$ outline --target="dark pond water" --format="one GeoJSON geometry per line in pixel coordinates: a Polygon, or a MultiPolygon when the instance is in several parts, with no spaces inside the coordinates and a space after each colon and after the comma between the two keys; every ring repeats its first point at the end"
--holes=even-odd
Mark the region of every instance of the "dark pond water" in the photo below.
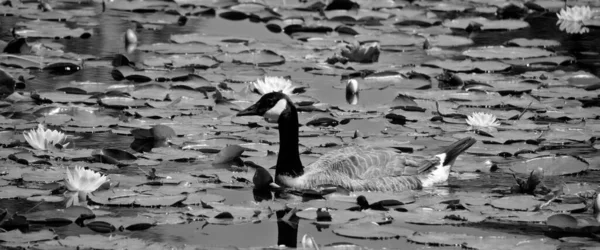
{"type": "MultiPolygon", "coordinates": [[[[118,233],[153,242],[164,242],[179,246],[184,244],[207,246],[264,247],[277,245],[284,238],[300,240],[305,233],[313,236],[316,242],[322,245],[333,243],[348,242],[369,248],[417,249],[425,246],[406,242],[405,238],[386,240],[364,240],[341,237],[333,233],[331,228],[319,228],[305,220],[301,220],[297,231],[284,229],[274,217],[258,223],[249,223],[237,225],[209,225],[204,227],[205,221],[200,221],[174,225],[159,225],[146,230],[133,232],[127,231],[118,233]]],[[[557,19],[554,13],[540,13],[536,12],[523,17],[530,27],[518,30],[471,33],[457,29],[453,35],[467,37],[473,40],[474,44],[450,48],[459,52],[472,47],[501,45],[514,38],[529,38],[557,40],[561,45],[550,48],[558,54],[574,56],[575,63],[543,68],[529,68],[517,65],[503,75],[516,75],[535,70],[563,70],[569,72],[583,70],[600,77],[600,30],[593,29],[588,33],[580,35],[568,34],[560,30],[556,24],[557,19]]],[[[264,23],[246,20],[234,21],[212,16],[190,17],[185,25],[169,24],[159,30],[137,29],[138,36],[142,44],[169,43],[172,34],[203,33],[207,36],[225,36],[248,37],[264,42],[287,44],[295,41],[284,33],[273,33],[266,28],[264,23]]],[[[58,39],[50,42],[62,44],[64,51],[109,60],[116,54],[125,53],[121,39],[125,31],[133,26],[125,17],[147,15],[107,9],[104,13],[89,18],[100,25],[90,27],[94,32],[90,39],[58,39]]],[[[114,80],[109,67],[85,67],[73,74],[59,75],[46,71],[32,70],[33,79],[27,81],[25,91],[53,91],[58,86],[75,81],[90,81],[122,85],[124,81],[114,80]]],[[[461,233],[478,236],[511,236],[520,235],[543,236],[544,232],[533,227],[502,227],[493,224],[458,227],[447,225],[432,226],[411,224],[395,220],[392,225],[417,231],[461,233]]],[[[333,105],[344,105],[346,101],[341,89],[331,87],[343,82],[340,75],[318,75],[291,68],[290,71],[274,71],[271,75],[289,75],[294,81],[311,84],[311,97],[333,105]]],[[[511,174],[498,173],[481,173],[474,179],[460,180],[452,176],[446,185],[422,191],[442,196],[457,192],[488,192],[492,189],[513,186],[515,182],[511,174]]],[[[135,153],[130,147],[133,137],[110,133],[79,133],[71,144],[78,148],[116,148],[135,153]]],[[[21,213],[59,208],[61,204],[41,203],[18,200],[0,199],[0,206],[12,212],[17,211],[21,213]]],[[[225,204],[250,204],[255,202],[251,187],[246,187],[239,189],[211,189],[212,193],[225,196],[225,204]]],[[[192,162],[167,162],[155,167],[161,172],[185,172],[213,168],[208,160],[192,162]]],[[[549,188],[564,183],[587,182],[597,184],[600,173],[593,171],[573,176],[552,176],[546,178],[545,183],[549,188]]],[[[398,91],[366,91],[361,93],[360,105],[374,106],[389,102],[397,95],[398,91]]],[[[347,131],[360,130],[364,133],[371,134],[383,130],[388,125],[364,120],[357,120],[343,128],[347,131]]],[[[53,228],[60,237],[84,234],[98,234],[90,229],[72,224],[68,226],[53,228]]],[[[0,18],[2,41],[12,40],[11,28],[24,18],[6,16],[0,18]]],[[[436,57],[425,53],[421,49],[410,48],[401,54],[408,61],[427,61],[436,57]]],[[[428,147],[425,152],[434,151],[437,141],[430,137],[408,137],[412,145],[420,145],[428,147]]],[[[149,171],[149,166],[133,167],[129,166],[108,172],[112,174],[140,175],[141,171],[149,171]]],[[[104,207],[104,209],[123,216],[144,212],[147,208],[104,207]]],[[[100,13],[101,3],[65,4],[64,9],[90,7],[100,13]]],[[[136,51],[127,55],[131,61],[140,62],[151,53],[136,51]]],[[[441,19],[461,17],[461,13],[449,12],[435,12],[441,19]]],[[[487,158],[499,162],[510,160],[499,156],[487,158]]],[[[68,22],[68,27],[78,27],[77,22],[68,22]]],[[[29,38],[28,42],[49,41],[29,38]]],[[[586,156],[597,158],[595,153],[586,156]]]]}

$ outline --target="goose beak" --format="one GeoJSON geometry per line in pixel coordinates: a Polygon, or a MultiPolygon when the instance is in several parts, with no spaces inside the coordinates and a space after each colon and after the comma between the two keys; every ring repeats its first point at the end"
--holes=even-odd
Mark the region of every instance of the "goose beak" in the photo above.
{"type": "Polygon", "coordinates": [[[257,106],[258,105],[254,104],[249,107],[237,113],[237,116],[247,116],[260,115],[257,110],[257,106]]]}

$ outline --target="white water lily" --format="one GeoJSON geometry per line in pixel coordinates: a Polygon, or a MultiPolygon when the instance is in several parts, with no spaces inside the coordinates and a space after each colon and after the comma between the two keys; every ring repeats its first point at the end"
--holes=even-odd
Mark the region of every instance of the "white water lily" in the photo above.
{"type": "Polygon", "coordinates": [[[489,128],[498,126],[501,124],[496,120],[496,116],[492,114],[480,112],[475,112],[467,118],[466,121],[472,128],[489,128]]]}
{"type": "Polygon", "coordinates": [[[43,124],[38,124],[37,130],[35,129],[23,133],[24,136],[29,145],[35,149],[42,150],[47,150],[53,148],[57,143],[65,147],[69,143],[63,144],[67,136],[63,133],[56,130],[46,129],[43,124]]]}
{"type": "Polygon", "coordinates": [[[251,88],[258,91],[262,95],[272,92],[281,92],[287,95],[291,95],[295,88],[290,80],[282,77],[269,76],[265,76],[261,79],[258,79],[254,82],[251,83],[251,88]]]}
{"type": "Polygon", "coordinates": [[[561,10],[558,14],[557,12],[557,16],[560,20],[573,21],[581,21],[589,19],[591,19],[593,15],[593,13],[589,6],[574,6],[572,7],[566,7],[565,9],[561,9],[561,10]]]}
{"type": "Polygon", "coordinates": [[[302,241],[301,241],[303,250],[304,249],[314,249],[319,250],[319,248],[315,241],[313,237],[307,234],[306,234],[302,237],[302,241]]]}
{"type": "Polygon", "coordinates": [[[357,94],[359,90],[358,83],[355,79],[351,79],[347,81],[346,90],[346,94],[357,94]]]}
{"type": "Polygon", "coordinates": [[[80,166],[75,166],[72,172],[67,166],[66,173],[66,177],[64,180],[66,186],[69,191],[76,192],[76,194],[73,194],[67,203],[67,207],[74,204],[78,204],[80,200],[86,200],[88,194],[96,190],[105,183],[110,180],[106,176],[88,169],[86,169],[80,166]]]}

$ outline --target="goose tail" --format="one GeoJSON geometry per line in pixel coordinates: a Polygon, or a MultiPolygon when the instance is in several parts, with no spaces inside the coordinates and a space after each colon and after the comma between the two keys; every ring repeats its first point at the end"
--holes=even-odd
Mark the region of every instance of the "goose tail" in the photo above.
{"type": "Polygon", "coordinates": [[[435,164],[428,165],[426,169],[420,169],[422,174],[418,177],[421,181],[422,187],[427,187],[435,185],[435,184],[447,181],[452,166],[457,157],[476,143],[476,139],[470,137],[466,137],[455,142],[447,147],[441,152],[434,156],[439,159],[435,164]]]}

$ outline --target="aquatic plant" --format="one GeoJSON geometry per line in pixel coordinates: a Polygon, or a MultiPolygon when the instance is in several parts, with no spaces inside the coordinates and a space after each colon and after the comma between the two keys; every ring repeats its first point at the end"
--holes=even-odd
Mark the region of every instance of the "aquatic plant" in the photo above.
{"type": "Polygon", "coordinates": [[[319,250],[319,248],[313,237],[307,234],[306,234],[302,237],[302,241],[301,241],[303,250],[304,249],[314,249],[319,250]]]}
{"type": "Polygon", "coordinates": [[[267,93],[274,92],[282,92],[287,95],[291,95],[294,89],[292,82],[288,79],[283,77],[271,76],[264,76],[262,79],[260,78],[253,82],[251,82],[251,89],[258,91],[259,94],[263,95],[267,93]]]}
{"type": "Polygon", "coordinates": [[[562,32],[564,31],[570,34],[581,34],[589,32],[589,28],[583,26],[583,21],[591,19],[593,17],[593,13],[589,6],[575,6],[571,7],[567,7],[563,9],[557,14],[558,20],[556,24],[562,32]]]}
{"type": "Polygon", "coordinates": [[[593,13],[589,6],[575,6],[571,7],[566,7],[565,9],[561,9],[561,10],[557,15],[558,19],[562,20],[571,21],[579,21],[579,22],[584,20],[591,19],[593,15],[593,13]]]}
{"type": "Polygon", "coordinates": [[[66,177],[64,180],[66,186],[69,191],[77,193],[72,195],[67,203],[67,207],[80,202],[78,201],[86,200],[88,194],[96,190],[105,183],[110,180],[106,176],[88,169],[86,169],[80,166],[75,166],[72,172],[67,166],[66,171],[66,177]]]}
{"type": "Polygon", "coordinates": [[[470,126],[470,129],[480,129],[494,127],[498,126],[501,124],[496,120],[496,116],[492,114],[481,112],[475,112],[467,118],[466,121],[470,126]]]}
{"type": "Polygon", "coordinates": [[[354,79],[349,79],[346,86],[346,94],[354,94],[358,93],[358,82],[354,79]]]}
{"type": "Polygon", "coordinates": [[[37,129],[33,129],[27,132],[22,133],[29,145],[35,149],[42,150],[47,150],[55,147],[57,144],[64,148],[66,146],[70,143],[64,143],[67,137],[64,133],[56,130],[46,129],[43,124],[38,124],[37,129]]]}

